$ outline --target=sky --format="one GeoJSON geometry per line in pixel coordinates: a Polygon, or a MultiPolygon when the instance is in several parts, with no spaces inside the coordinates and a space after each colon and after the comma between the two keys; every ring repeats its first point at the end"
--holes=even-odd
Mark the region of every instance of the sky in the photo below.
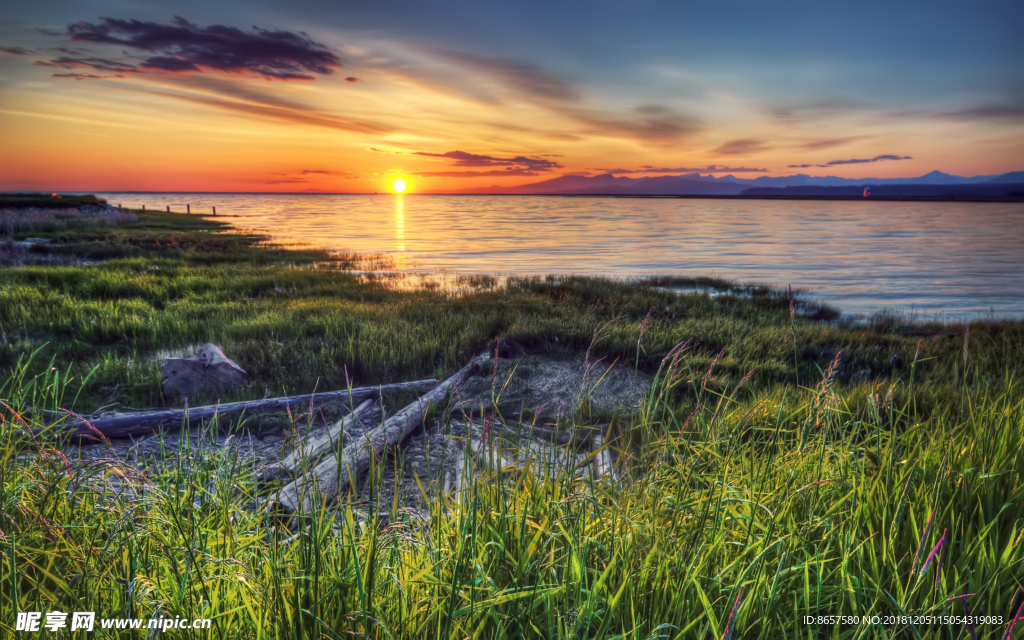
{"type": "Polygon", "coordinates": [[[406,180],[412,193],[527,184],[570,174],[662,175],[698,172],[748,177],[802,174],[856,178],[912,177],[936,170],[968,177],[1024,170],[1024,3],[1015,0],[835,2],[531,1],[448,0],[444,3],[380,0],[374,2],[274,1],[0,0],[0,190],[108,191],[385,192],[397,176],[406,180]]]}

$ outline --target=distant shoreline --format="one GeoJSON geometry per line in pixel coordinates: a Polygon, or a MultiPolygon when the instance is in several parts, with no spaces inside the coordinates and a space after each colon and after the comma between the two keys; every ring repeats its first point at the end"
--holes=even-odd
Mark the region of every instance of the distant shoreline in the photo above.
{"type": "MultiPolygon", "coordinates": [[[[552,197],[597,198],[658,199],[746,200],[797,200],[820,201],[881,201],[983,203],[1024,203],[1024,198],[1019,196],[1005,197],[955,196],[906,196],[874,195],[867,197],[856,195],[831,195],[769,194],[746,195],[740,194],[726,195],[704,194],[642,194],[588,193],[584,194],[564,193],[540,193],[532,194],[510,193],[421,193],[401,194],[407,196],[510,197],[552,197]]],[[[94,191],[56,191],[62,195],[102,193],[113,193],[129,195],[191,194],[201,195],[328,196],[393,196],[398,194],[382,192],[230,192],[190,191],[135,191],[98,190],[94,191]]],[[[11,191],[3,191],[0,195],[17,192],[11,191]]]]}

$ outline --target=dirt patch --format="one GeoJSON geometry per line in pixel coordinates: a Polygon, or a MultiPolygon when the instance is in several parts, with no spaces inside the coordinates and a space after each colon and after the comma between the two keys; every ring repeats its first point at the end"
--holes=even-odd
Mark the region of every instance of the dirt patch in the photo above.
{"type": "Polygon", "coordinates": [[[621,365],[610,366],[609,362],[588,360],[581,356],[574,359],[556,360],[533,356],[516,358],[499,358],[473,376],[468,378],[460,388],[456,398],[459,409],[479,415],[496,407],[506,419],[524,416],[532,422],[535,415],[540,422],[556,421],[561,417],[595,420],[609,419],[616,412],[628,413],[637,411],[651,383],[650,376],[642,372],[638,373],[621,365]]]}

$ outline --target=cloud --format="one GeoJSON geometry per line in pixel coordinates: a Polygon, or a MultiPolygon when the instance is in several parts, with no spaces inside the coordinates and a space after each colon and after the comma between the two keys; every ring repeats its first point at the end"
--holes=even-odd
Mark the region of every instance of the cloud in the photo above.
{"type": "Polygon", "coordinates": [[[843,145],[855,141],[865,138],[862,136],[850,136],[848,137],[841,137],[808,141],[797,145],[798,149],[808,151],[823,150],[843,145]]]}
{"type": "Polygon", "coordinates": [[[873,104],[846,97],[832,97],[806,102],[772,106],[767,109],[768,113],[775,118],[786,123],[803,122],[831,118],[845,115],[851,113],[858,113],[874,108],[873,104]]]}
{"type": "Polygon", "coordinates": [[[738,139],[724,143],[712,152],[721,155],[743,155],[761,152],[770,148],[764,141],[755,139],[738,139]]]}
{"type": "MultiPolygon", "coordinates": [[[[573,122],[578,131],[560,131],[557,136],[567,140],[579,139],[575,134],[629,139],[653,146],[670,145],[700,129],[699,122],[664,105],[648,104],[638,105],[623,113],[610,112],[590,104],[575,83],[538,65],[522,61],[502,58],[494,58],[468,53],[434,49],[432,53],[506,89],[514,97],[546,109],[573,122]]],[[[465,91],[466,81],[464,73],[449,82],[461,91],[465,91]]],[[[507,98],[480,99],[490,104],[508,102],[507,98]]]]}
{"type": "Polygon", "coordinates": [[[993,103],[977,105],[958,110],[935,113],[933,117],[950,120],[1000,120],[1019,121],[1024,120],[1024,103],[993,103]]]}
{"type": "Polygon", "coordinates": [[[51,29],[43,28],[37,28],[36,31],[43,35],[51,37],[57,37],[63,35],[61,31],[51,29]]]}
{"type": "Polygon", "coordinates": [[[770,170],[762,168],[736,167],[718,165],[708,165],[701,167],[656,167],[649,165],[645,165],[638,168],[632,169],[624,169],[620,168],[610,169],[595,169],[595,170],[613,174],[661,173],[669,174],[690,173],[742,173],[746,172],[757,173],[765,173],[770,170]]]}
{"type": "Polygon", "coordinates": [[[796,164],[788,165],[787,168],[791,168],[800,169],[816,167],[820,168],[824,168],[841,165],[871,163],[883,161],[905,160],[914,159],[910,156],[902,156],[891,154],[883,154],[871,158],[859,159],[837,160],[832,161],[822,164],[796,164]]]}
{"type": "Polygon", "coordinates": [[[154,54],[137,65],[136,70],[143,69],[170,72],[218,71],[228,73],[250,74],[269,79],[313,79],[315,75],[331,75],[342,65],[341,59],[324,45],[313,40],[302,32],[263,29],[255,27],[249,32],[223,25],[203,27],[194,24],[181,17],[176,17],[170,24],[133,20],[102,18],[98,23],[80,22],[69,25],[66,33],[75,42],[118,46],[154,54]]]}
{"type": "Polygon", "coordinates": [[[816,166],[825,167],[839,165],[854,164],[871,163],[890,160],[902,160],[913,159],[909,156],[901,156],[890,154],[885,154],[866,159],[835,160],[816,166]]]}
{"type": "Polygon", "coordinates": [[[508,168],[485,171],[435,171],[413,172],[414,175],[426,177],[455,177],[462,178],[485,177],[494,177],[499,176],[503,177],[514,176],[537,176],[542,174],[525,167],[506,167],[508,168]]]}
{"type": "Polygon", "coordinates": [[[548,171],[560,168],[563,166],[555,161],[537,157],[529,157],[521,155],[505,158],[475,154],[456,150],[443,153],[436,153],[417,151],[410,154],[420,156],[440,158],[452,160],[454,166],[478,167],[493,166],[514,166],[534,171],[548,171]]]}
{"type": "Polygon", "coordinates": [[[359,79],[361,78],[351,76],[345,78],[345,81],[348,82],[353,83],[362,81],[359,79]]]}
{"type": "Polygon", "coordinates": [[[285,101],[247,101],[224,98],[220,96],[191,92],[133,87],[125,85],[125,89],[178,99],[238,113],[260,116],[268,119],[295,124],[317,126],[337,130],[375,134],[390,133],[394,130],[385,124],[334,115],[285,101]]]}
{"type": "Polygon", "coordinates": [[[12,55],[19,55],[17,56],[26,55],[32,53],[32,51],[23,48],[19,46],[12,47],[0,47],[0,52],[6,53],[12,55]]]}
{"type": "Polygon", "coordinates": [[[201,74],[193,75],[169,76],[160,79],[165,83],[191,90],[196,90],[221,96],[226,96],[234,99],[287,109],[315,113],[316,109],[308,105],[288,99],[274,92],[263,89],[268,86],[265,82],[258,83],[227,77],[220,77],[201,74]]]}
{"type": "Polygon", "coordinates": [[[369,151],[393,155],[410,155],[447,160],[455,167],[505,167],[486,171],[454,170],[413,172],[414,175],[426,177],[454,177],[463,178],[484,177],[535,176],[564,167],[559,163],[542,157],[521,155],[504,157],[476,154],[457,150],[442,153],[419,151],[402,151],[369,147],[369,151]]]}
{"type": "Polygon", "coordinates": [[[52,77],[61,78],[68,78],[77,80],[90,79],[123,78],[126,76],[120,74],[108,75],[85,74],[75,73],[62,73],[60,74],[52,74],[52,77]]]}
{"type": "Polygon", "coordinates": [[[641,105],[633,108],[634,117],[628,118],[614,117],[582,109],[564,109],[561,113],[575,119],[585,127],[585,132],[591,135],[599,135],[640,140],[641,142],[657,146],[674,144],[677,140],[700,130],[700,125],[695,119],[682,115],[667,107],[656,105],[641,105]]]}
{"type": "Polygon", "coordinates": [[[90,69],[118,73],[136,73],[140,70],[135,65],[98,57],[80,57],[63,56],[49,60],[38,61],[34,64],[40,66],[67,69],[90,69]]]}
{"type": "Polygon", "coordinates": [[[267,184],[284,184],[303,183],[307,183],[308,180],[301,178],[282,178],[280,179],[263,180],[262,183],[267,184]]]}
{"type": "Polygon", "coordinates": [[[338,171],[318,170],[304,169],[300,171],[291,171],[272,174],[275,176],[283,176],[279,179],[275,177],[273,180],[281,182],[307,182],[309,181],[301,176],[322,175],[327,175],[334,176],[345,179],[350,179],[359,178],[358,174],[347,171],[338,171]]]}
{"type": "Polygon", "coordinates": [[[511,59],[491,58],[463,52],[449,51],[437,51],[441,56],[484,73],[499,80],[504,84],[515,89],[520,93],[537,98],[562,102],[573,102],[581,99],[580,93],[572,83],[536,65],[511,59]]]}

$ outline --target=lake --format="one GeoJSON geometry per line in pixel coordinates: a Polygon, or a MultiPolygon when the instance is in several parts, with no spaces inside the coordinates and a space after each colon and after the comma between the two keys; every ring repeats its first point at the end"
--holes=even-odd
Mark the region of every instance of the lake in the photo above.
{"type": "Polygon", "coordinates": [[[462,274],[586,274],[627,278],[650,275],[707,276],[809,290],[809,296],[856,315],[888,310],[953,320],[986,316],[1024,318],[1024,205],[1016,203],[724,200],[539,196],[498,196],[121,193],[100,193],[112,204],[183,211],[190,203],[194,212],[208,212],[214,205],[227,222],[242,229],[263,231],[283,243],[300,243],[330,250],[391,255],[398,271],[442,270],[462,274]]]}

